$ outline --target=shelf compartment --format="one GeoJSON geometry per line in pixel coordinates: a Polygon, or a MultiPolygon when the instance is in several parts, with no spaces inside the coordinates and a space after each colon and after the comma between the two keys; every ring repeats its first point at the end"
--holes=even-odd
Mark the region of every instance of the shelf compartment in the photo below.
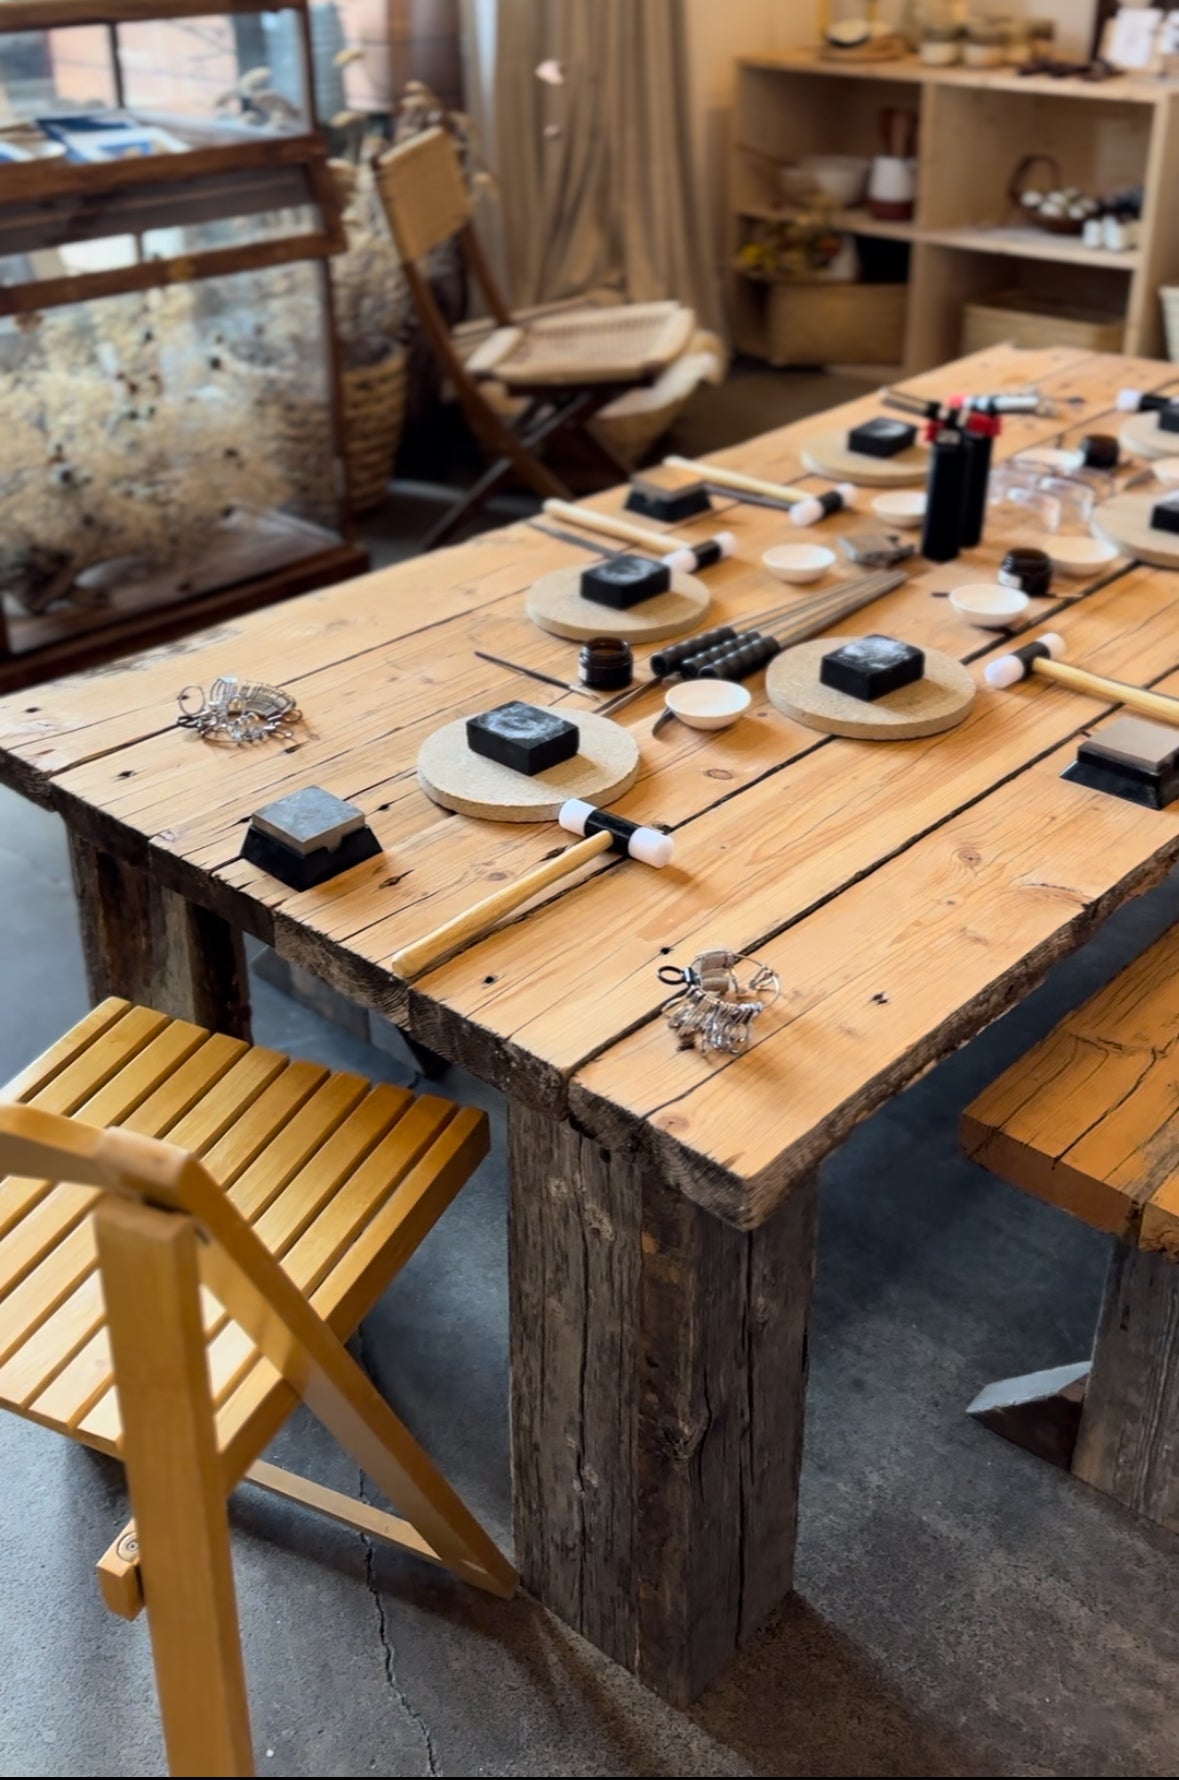
{"type": "Polygon", "coordinates": [[[1140,256],[1137,250],[1115,252],[1086,246],[1079,237],[1056,235],[1034,227],[998,226],[994,227],[967,227],[917,230],[917,238],[937,245],[966,251],[1097,268],[1104,271],[1130,273],[1138,267],[1140,256]]]}

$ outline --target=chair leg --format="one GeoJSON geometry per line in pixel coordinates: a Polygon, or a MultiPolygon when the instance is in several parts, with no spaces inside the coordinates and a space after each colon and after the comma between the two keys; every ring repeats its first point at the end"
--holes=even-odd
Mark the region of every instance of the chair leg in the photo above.
{"type": "Polygon", "coordinates": [[[123,1450],[133,1507],[167,1757],[172,1775],[239,1776],[254,1773],[245,1679],[237,1616],[228,1527],[200,1311],[196,1233],[189,1218],[104,1196],[96,1213],[97,1246],[123,1427],[123,1450]]]}
{"type": "Polygon", "coordinates": [[[504,455],[492,462],[468,492],[437,521],[423,539],[421,547],[424,553],[438,547],[457,530],[462,523],[482,508],[513,471],[539,496],[572,499],[571,491],[534,453],[550,434],[560,430],[567,424],[562,410],[546,410],[538,420],[539,404],[532,403],[514,428],[504,427],[505,436],[514,442],[513,455],[504,455]]]}

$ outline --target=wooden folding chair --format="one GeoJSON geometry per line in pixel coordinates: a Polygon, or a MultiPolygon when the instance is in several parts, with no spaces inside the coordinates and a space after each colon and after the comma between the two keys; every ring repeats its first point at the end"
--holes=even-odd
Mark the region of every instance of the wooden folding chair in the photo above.
{"type": "Polygon", "coordinates": [[[254,1773],[228,1533],[227,1495],[243,1477],[411,1552],[500,1597],[515,1591],[515,1572],[342,1345],[488,1150],[487,1120],[481,1112],[321,1068],[114,999],[104,1002],[10,1085],[0,1117],[0,1319],[0,1405],[125,1461],[135,1520],[98,1565],[106,1604],[131,1618],[146,1604],[169,1766],[174,1775],[254,1773]],[[385,1513],[257,1459],[301,1398],[405,1517],[385,1513]]]}
{"type": "Polygon", "coordinates": [[[427,535],[422,548],[433,549],[484,504],[513,472],[540,496],[570,498],[568,489],[537,454],[561,433],[573,433],[614,479],[627,480],[631,469],[588,425],[599,410],[628,390],[652,383],[687,348],[695,332],[695,312],[677,303],[666,302],[569,309],[531,319],[514,319],[490,270],[471,222],[471,205],[455,143],[445,130],[433,127],[384,153],[375,163],[375,177],[423,329],[459,399],[476,438],[492,459],[483,475],[427,535]],[[497,327],[465,360],[456,346],[420,263],[442,243],[455,238],[497,327]],[[525,404],[515,421],[507,421],[485,397],[478,385],[493,379],[525,404]]]}

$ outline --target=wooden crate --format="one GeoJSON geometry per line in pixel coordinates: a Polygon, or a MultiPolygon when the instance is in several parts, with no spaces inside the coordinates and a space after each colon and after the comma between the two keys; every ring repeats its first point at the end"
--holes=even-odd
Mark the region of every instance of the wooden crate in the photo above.
{"type": "Polygon", "coordinates": [[[813,283],[780,283],[769,286],[766,315],[767,356],[774,365],[822,365],[834,363],[897,364],[903,360],[907,289],[906,285],[819,282],[813,283]]]}
{"type": "Polygon", "coordinates": [[[1118,352],[1123,349],[1124,319],[1109,312],[1072,305],[1060,305],[1030,296],[1026,291],[1012,290],[964,305],[960,352],[967,354],[1006,342],[1027,348],[1068,347],[1118,352]]]}

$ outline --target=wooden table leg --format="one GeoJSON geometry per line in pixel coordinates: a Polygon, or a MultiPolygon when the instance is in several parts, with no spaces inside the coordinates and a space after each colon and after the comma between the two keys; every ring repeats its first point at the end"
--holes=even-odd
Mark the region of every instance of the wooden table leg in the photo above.
{"type": "Polygon", "coordinates": [[[817,1227],[817,1183],[808,1180],[765,1227],[744,1234],[705,1213],[635,1157],[602,1149],[572,1127],[512,1100],[509,1111],[513,1454],[517,1555],[525,1584],[549,1609],[668,1700],[684,1706],[703,1690],[792,1586],[807,1364],[807,1331],[817,1227]]]}
{"type": "Polygon", "coordinates": [[[1171,1531],[1179,1532],[1179,1265],[1162,1254],[1149,1253],[1117,1243],[1111,1258],[1073,1463],[1075,1475],[1171,1531]]]}
{"type": "Polygon", "coordinates": [[[249,987],[241,934],[220,918],[158,883],[147,872],[71,833],[70,852],[90,994],[94,1003],[114,993],[215,1030],[246,1039],[250,1037],[249,987]]]}
{"type": "Polygon", "coordinates": [[[1067,1471],[1171,1531],[1179,1531],[1179,1263],[1115,1241],[1111,1256],[1092,1360],[989,1385],[969,1407],[968,1413],[994,1432],[1067,1471]]]}

